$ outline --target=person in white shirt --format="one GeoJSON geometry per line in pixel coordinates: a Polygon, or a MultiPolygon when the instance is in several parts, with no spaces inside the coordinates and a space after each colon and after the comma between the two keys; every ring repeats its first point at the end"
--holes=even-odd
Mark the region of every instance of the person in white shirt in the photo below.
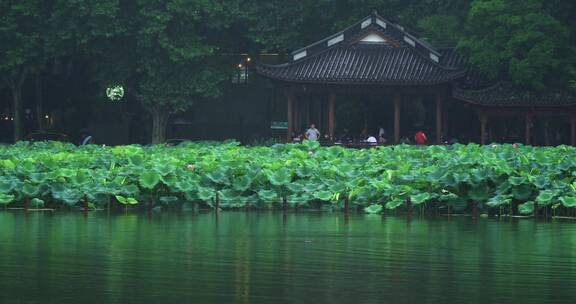
{"type": "Polygon", "coordinates": [[[370,135],[367,139],[366,142],[371,145],[376,145],[378,142],[376,138],[374,136],[370,135]]]}
{"type": "Polygon", "coordinates": [[[306,139],[313,141],[317,141],[320,137],[320,134],[319,130],[315,128],[315,124],[311,124],[309,129],[307,129],[305,133],[306,137],[306,139]]]}

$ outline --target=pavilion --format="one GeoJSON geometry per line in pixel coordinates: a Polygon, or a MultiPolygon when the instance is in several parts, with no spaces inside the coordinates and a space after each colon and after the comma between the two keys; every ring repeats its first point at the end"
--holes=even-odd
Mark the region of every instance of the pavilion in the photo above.
{"type": "Polygon", "coordinates": [[[542,93],[525,90],[503,81],[490,82],[467,63],[465,58],[452,49],[439,49],[409,33],[403,26],[390,22],[374,12],[346,29],[291,53],[289,63],[273,64],[256,63],[256,72],[263,77],[271,79],[282,89],[286,102],[287,136],[289,140],[295,128],[313,121],[333,139],[335,135],[335,108],[342,99],[351,94],[371,96],[377,103],[381,100],[390,100],[390,117],[393,122],[393,143],[400,143],[403,121],[417,114],[412,106],[407,117],[402,109],[417,100],[426,113],[433,117],[430,129],[434,135],[436,144],[450,138],[449,131],[460,132],[461,127],[457,120],[471,120],[460,114],[467,111],[477,118],[474,132],[482,145],[491,139],[498,120],[504,118],[521,119],[524,125],[523,140],[527,145],[532,143],[534,124],[539,118],[559,120],[570,125],[569,137],[572,145],[576,145],[576,99],[573,95],[563,92],[542,93]]]}

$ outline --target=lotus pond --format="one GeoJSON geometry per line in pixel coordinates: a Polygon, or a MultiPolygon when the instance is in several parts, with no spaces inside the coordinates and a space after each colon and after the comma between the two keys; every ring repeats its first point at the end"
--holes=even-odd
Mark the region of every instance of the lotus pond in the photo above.
{"type": "Polygon", "coordinates": [[[527,215],[573,217],[576,209],[576,148],[566,146],[542,148],[506,145],[480,146],[474,145],[434,146],[425,147],[405,146],[382,147],[360,150],[337,147],[320,147],[313,142],[265,147],[244,147],[235,142],[213,143],[187,143],[174,147],[156,146],[80,147],[59,143],[23,143],[0,147],[0,203],[4,208],[93,210],[100,209],[210,208],[215,209],[309,209],[362,211],[368,213],[405,212],[443,214],[527,215]]]}
{"type": "Polygon", "coordinates": [[[7,211],[0,214],[0,303],[5,304],[81,304],[234,303],[266,304],[273,303],[343,303],[428,303],[432,304],[469,303],[576,304],[574,288],[576,277],[576,227],[572,222],[488,218],[475,220],[463,217],[433,217],[421,219],[416,217],[351,214],[347,222],[340,213],[314,212],[224,212],[220,213],[181,211],[117,214],[94,212],[82,216],[74,212],[23,213],[7,211]]]}

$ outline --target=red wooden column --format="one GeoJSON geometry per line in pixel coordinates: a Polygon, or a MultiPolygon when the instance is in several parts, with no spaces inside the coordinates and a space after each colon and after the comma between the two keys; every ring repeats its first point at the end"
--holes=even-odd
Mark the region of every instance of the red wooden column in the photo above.
{"type": "Polygon", "coordinates": [[[480,142],[482,145],[486,145],[487,129],[486,127],[488,119],[486,115],[484,114],[480,114],[481,131],[480,134],[480,142]]]}
{"type": "Polygon", "coordinates": [[[443,126],[443,115],[444,99],[444,95],[443,93],[439,93],[436,97],[436,144],[442,144],[443,126]]]}
{"type": "Polygon", "coordinates": [[[332,141],[334,137],[335,127],[335,101],[336,97],[334,93],[330,93],[329,97],[328,114],[328,133],[330,137],[332,141]]]}
{"type": "Polygon", "coordinates": [[[572,146],[576,146],[576,117],[571,117],[570,123],[571,125],[571,144],[572,146]]]}
{"type": "Polygon", "coordinates": [[[399,94],[395,94],[394,97],[394,140],[395,144],[399,144],[400,140],[400,118],[401,106],[400,104],[401,98],[399,94]]]}
{"type": "Polygon", "coordinates": [[[288,142],[291,142],[292,138],[292,134],[294,130],[294,115],[293,111],[294,105],[294,94],[292,90],[287,88],[286,92],[287,104],[287,133],[286,137],[288,142]]]}
{"type": "Polygon", "coordinates": [[[525,118],[525,143],[526,145],[530,145],[531,143],[531,131],[533,119],[534,118],[530,115],[526,115],[525,118]]]}

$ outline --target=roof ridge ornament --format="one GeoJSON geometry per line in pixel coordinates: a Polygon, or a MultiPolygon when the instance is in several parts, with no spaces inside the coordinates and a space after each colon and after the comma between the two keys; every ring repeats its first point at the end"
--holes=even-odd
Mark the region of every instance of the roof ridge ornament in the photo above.
{"type": "Polygon", "coordinates": [[[349,27],[343,30],[307,46],[296,50],[291,53],[293,62],[307,58],[326,51],[334,47],[344,44],[352,44],[357,42],[358,37],[366,36],[369,31],[373,31],[382,36],[385,41],[391,41],[392,44],[397,46],[404,45],[412,48],[422,56],[428,60],[443,67],[443,54],[427,42],[418,38],[411,34],[398,24],[393,23],[382,17],[378,14],[377,10],[372,10],[372,13],[349,27]]]}

